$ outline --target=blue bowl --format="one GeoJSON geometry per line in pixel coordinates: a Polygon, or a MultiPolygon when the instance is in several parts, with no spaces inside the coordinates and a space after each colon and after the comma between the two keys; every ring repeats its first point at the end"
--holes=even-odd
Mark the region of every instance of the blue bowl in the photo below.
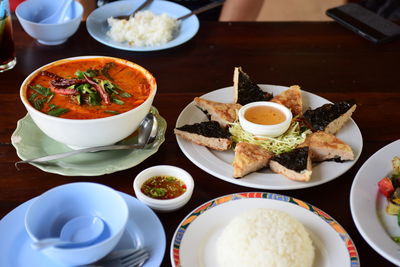
{"type": "Polygon", "coordinates": [[[54,24],[44,24],[39,22],[48,17],[56,11],[59,7],[59,1],[49,0],[27,0],[17,6],[15,13],[23,29],[32,37],[38,40],[38,42],[47,45],[56,45],[64,43],[65,41],[77,31],[81,21],[83,13],[83,7],[78,1],[73,1],[63,22],[54,24]]]}
{"type": "Polygon", "coordinates": [[[52,247],[42,250],[45,255],[60,263],[73,266],[87,264],[97,261],[109,253],[118,243],[122,236],[128,222],[129,212],[128,206],[122,196],[116,191],[111,188],[100,184],[84,182],[61,185],[44,193],[34,200],[32,204],[28,209],[25,216],[25,227],[28,234],[33,241],[35,241],[46,238],[59,237],[62,228],[66,222],[76,217],[88,215],[101,217],[105,224],[105,229],[100,237],[89,245],[80,247],[52,247]]]}

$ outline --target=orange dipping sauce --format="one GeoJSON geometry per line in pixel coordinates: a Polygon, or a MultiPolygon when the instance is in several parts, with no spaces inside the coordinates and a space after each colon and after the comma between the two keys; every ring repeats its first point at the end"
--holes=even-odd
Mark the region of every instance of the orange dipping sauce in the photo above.
{"type": "Polygon", "coordinates": [[[261,106],[256,106],[248,108],[244,114],[245,119],[253,123],[263,125],[272,125],[279,124],[285,121],[286,118],[283,112],[276,108],[268,106],[263,106],[259,105],[261,106]]]}
{"type": "Polygon", "coordinates": [[[135,68],[134,64],[130,65],[128,61],[125,65],[123,60],[114,60],[111,58],[89,58],[70,61],[66,61],[60,64],[51,65],[44,70],[64,79],[79,79],[85,81],[85,78],[79,72],[90,73],[89,78],[94,81],[104,89],[109,98],[107,104],[104,97],[91,83],[86,83],[86,88],[81,87],[84,82],[72,87],[65,87],[60,91],[72,89],[77,91],[70,94],[59,93],[59,87],[54,87],[54,80],[58,79],[44,75],[40,72],[28,83],[26,95],[31,105],[41,112],[58,117],[70,119],[94,119],[107,117],[123,113],[133,109],[140,105],[149,97],[155,80],[140,69],[135,68]]]}

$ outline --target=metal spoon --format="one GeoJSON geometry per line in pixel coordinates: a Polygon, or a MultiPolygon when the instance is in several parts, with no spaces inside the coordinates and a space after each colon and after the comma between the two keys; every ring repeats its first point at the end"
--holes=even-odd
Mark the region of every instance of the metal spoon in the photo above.
{"type": "MultiPolygon", "coordinates": [[[[211,9],[215,8],[224,4],[225,0],[219,0],[221,1],[216,1],[204,6],[192,11],[189,13],[183,16],[177,18],[176,20],[182,20],[187,18],[193,15],[197,14],[202,13],[211,9]]],[[[141,5],[130,15],[129,15],[114,17],[116,19],[124,19],[129,20],[130,17],[132,17],[139,11],[152,2],[152,0],[147,0],[141,5]]]]}
{"type": "Polygon", "coordinates": [[[89,244],[96,239],[103,233],[104,229],[104,223],[102,219],[96,216],[80,216],[74,218],[70,220],[63,226],[59,237],[55,238],[48,238],[42,239],[32,243],[32,248],[40,250],[60,245],[77,246],[83,246],[89,244]]]}
{"type": "Polygon", "coordinates": [[[152,0],[147,0],[145,1],[129,15],[123,15],[115,17],[113,18],[118,19],[122,20],[121,19],[129,20],[130,17],[132,17],[139,11],[148,5],[152,2],[154,1],[152,0]]]}
{"type": "Polygon", "coordinates": [[[192,12],[189,13],[176,19],[177,20],[182,20],[193,15],[197,14],[202,13],[211,9],[215,8],[224,4],[225,0],[220,0],[222,1],[216,1],[204,6],[192,11],[192,12]]]}
{"type": "Polygon", "coordinates": [[[112,145],[93,147],[75,150],[67,152],[56,154],[51,155],[38,158],[20,161],[19,161],[14,164],[18,170],[18,164],[23,163],[38,163],[45,162],[57,159],[68,157],[82,153],[89,152],[95,152],[109,150],[115,150],[138,149],[143,149],[147,145],[152,144],[156,138],[157,134],[158,124],[156,117],[152,113],[148,113],[144,119],[141,123],[139,127],[138,142],[137,144],[133,144],[121,145],[123,144],[116,145],[112,145]]]}

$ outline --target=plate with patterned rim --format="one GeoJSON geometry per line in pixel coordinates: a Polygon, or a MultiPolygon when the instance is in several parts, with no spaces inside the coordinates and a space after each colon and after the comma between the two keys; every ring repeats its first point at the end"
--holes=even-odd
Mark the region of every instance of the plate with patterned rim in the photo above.
{"type": "Polygon", "coordinates": [[[349,266],[353,267],[360,266],[360,262],[357,250],[351,238],[341,225],[326,213],[314,206],[298,199],[278,194],[261,192],[246,192],[223,196],[207,202],[203,204],[191,212],[180,224],[174,234],[171,244],[170,257],[172,266],[176,267],[187,266],[196,267],[201,266],[208,267],[217,266],[216,253],[216,240],[223,229],[234,217],[250,208],[269,208],[283,211],[293,216],[301,222],[307,229],[313,242],[315,249],[315,255],[314,266],[324,267],[325,266],[349,266]]]}
{"type": "MultiPolygon", "coordinates": [[[[67,176],[97,176],[127,169],[137,165],[158,151],[158,149],[165,139],[165,134],[167,126],[166,120],[161,116],[156,108],[152,106],[151,110],[156,116],[159,126],[156,140],[153,146],[145,149],[104,151],[93,153],[84,153],[70,157],[39,164],[35,163],[30,163],[34,166],[46,172],[59,174],[67,176]]],[[[44,134],[36,125],[28,114],[18,121],[16,129],[12,135],[11,139],[12,143],[16,150],[19,157],[23,160],[59,153],[70,151],[71,149],[62,143],[58,142],[44,134]]],[[[134,134],[120,142],[126,144],[137,143],[137,134],[134,134]]]]}
{"type": "MultiPolygon", "coordinates": [[[[313,164],[312,176],[310,181],[306,182],[293,181],[266,168],[249,174],[239,179],[232,178],[233,168],[232,164],[234,157],[234,150],[220,151],[213,150],[203,146],[197,145],[178,136],[176,136],[179,147],[189,160],[203,170],[214,176],[227,182],[243,186],[260,189],[283,190],[306,188],[319,185],[330,181],[338,177],[350,169],[358,159],[361,153],[363,145],[363,139],[360,130],[354,120],[350,119],[336,135],[339,138],[348,144],[353,150],[355,159],[351,161],[341,162],[327,161],[316,164],[313,164]]],[[[187,124],[192,124],[207,120],[206,115],[196,107],[194,100],[183,109],[176,122],[176,128],[187,124]]],[[[212,91],[202,96],[202,98],[223,103],[233,103],[233,87],[228,87],[212,91]]],[[[302,97],[304,110],[309,107],[314,109],[324,104],[331,102],[326,99],[312,93],[302,90],[302,97]]],[[[265,91],[272,92],[275,96],[289,87],[272,85],[260,84],[260,88],[265,91]]]]}

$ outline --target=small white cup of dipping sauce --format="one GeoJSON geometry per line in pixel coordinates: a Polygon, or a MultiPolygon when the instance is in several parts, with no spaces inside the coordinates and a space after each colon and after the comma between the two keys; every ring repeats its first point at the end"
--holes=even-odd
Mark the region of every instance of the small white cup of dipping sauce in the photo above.
{"type": "MultiPolygon", "coordinates": [[[[192,177],[189,173],[182,169],[178,167],[167,165],[158,165],[146,169],[139,173],[136,177],[133,183],[133,187],[135,192],[136,197],[142,202],[151,208],[157,211],[162,212],[170,212],[178,209],[185,205],[190,199],[192,195],[194,187],[194,181],[192,177]],[[169,178],[169,177],[176,181],[172,182],[176,185],[177,180],[182,182],[182,186],[184,185],[186,189],[183,193],[178,196],[170,198],[163,198],[153,197],[149,195],[142,191],[143,186],[152,179],[157,178],[169,178]]],[[[174,193],[180,191],[173,188],[165,183],[161,187],[165,188],[168,194],[168,188],[173,189],[174,193]]],[[[155,184],[150,184],[152,188],[155,184]]]]}
{"type": "Polygon", "coordinates": [[[290,110],[284,106],[280,104],[272,102],[264,101],[258,102],[253,102],[246,105],[242,107],[239,111],[239,121],[242,128],[246,131],[258,136],[275,137],[281,135],[286,132],[290,125],[292,118],[292,114],[290,110]]]}

